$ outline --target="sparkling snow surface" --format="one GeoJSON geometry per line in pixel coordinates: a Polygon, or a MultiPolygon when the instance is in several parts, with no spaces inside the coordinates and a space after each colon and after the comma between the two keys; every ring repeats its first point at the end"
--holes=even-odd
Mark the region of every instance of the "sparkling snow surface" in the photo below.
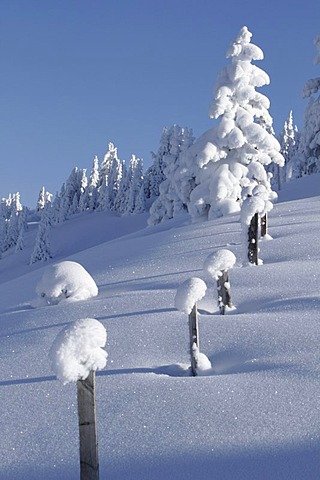
{"type": "Polygon", "coordinates": [[[72,322],[88,317],[96,319],[108,330],[108,365],[96,375],[100,470],[100,478],[114,480],[318,480],[320,476],[320,255],[319,242],[320,220],[320,196],[310,196],[310,190],[319,193],[319,174],[286,186],[270,215],[269,232],[274,240],[260,244],[264,266],[233,267],[229,277],[236,309],[223,316],[219,315],[216,303],[216,292],[210,288],[199,304],[200,349],[210,360],[212,369],[198,377],[189,377],[188,330],[186,315],[174,309],[174,298],[178,286],[190,277],[202,277],[202,264],[208,255],[221,248],[228,248],[238,257],[241,235],[239,214],[191,225],[181,220],[139,230],[146,222],[147,215],[120,219],[99,214],[80,215],[52,231],[52,242],[57,252],[53,264],[59,259],[79,262],[90,272],[99,289],[99,296],[85,301],[32,308],[31,303],[35,289],[47,265],[27,266],[36,229],[29,228],[26,251],[17,254],[7,253],[0,262],[0,349],[1,355],[0,480],[78,480],[79,474],[77,400],[75,384],[62,385],[53,374],[48,353],[58,333],[72,322]]]}

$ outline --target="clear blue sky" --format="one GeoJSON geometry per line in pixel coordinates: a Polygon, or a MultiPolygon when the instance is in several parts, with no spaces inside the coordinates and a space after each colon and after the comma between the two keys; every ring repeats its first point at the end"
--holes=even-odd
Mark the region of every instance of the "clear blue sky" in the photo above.
{"type": "Polygon", "coordinates": [[[0,87],[0,153],[1,159],[0,192],[1,197],[20,190],[23,205],[34,206],[40,189],[44,184],[53,194],[58,190],[74,166],[90,169],[95,153],[101,159],[110,141],[116,144],[120,158],[129,160],[132,153],[144,159],[145,168],[151,163],[150,150],[157,151],[162,128],[175,123],[193,128],[196,137],[213,125],[207,114],[217,73],[226,65],[226,50],[242,26],[246,25],[253,34],[252,42],[264,50],[265,60],[256,63],[269,74],[272,84],[263,90],[271,101],[271,112],[277,134],[281,129],[289,111],[293,109],[295,122],[301,126],[306,101],[301,99],[301,91],[306,80],[320,75],[318,66],[312,65],[316,51],[312,41],[319,32],[320,0],[220,0],[0,0],[0,46],[1,64],[0,87]]]}

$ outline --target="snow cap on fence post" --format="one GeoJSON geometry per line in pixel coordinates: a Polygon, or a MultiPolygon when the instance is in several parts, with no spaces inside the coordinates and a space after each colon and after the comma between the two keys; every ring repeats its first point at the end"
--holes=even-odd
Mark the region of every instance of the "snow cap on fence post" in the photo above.
{"type": "Polygon", "coordinates": [[[175,308],[187,314],[190,314],[195,304],[202,299],[205,295],[207,287],[205,283],[202,279],[196,277],[192,277],[181,284],[177,289],[177,290],[174,302],[175,308]]]}
{"type": "Polygon", "coordinates": [[[234,254],[230,250],[226,249],[221,249],[211,254],[205,259],[203,269],[208,273],[210,277],[216,280],[221,276],[223,272],[228,270],[234,266],[236,262],[236,258],[234,254]]]}
{"type": "Polygon", "coordinates": [[[102,348],[106,345],[107,333],[105,328],[98,320],[90,318],[81,319],[71,323],[58,334],[51,348],[49,355],[52,362],[52,368],[58,379],[64,383],[73,382],[86,379],[91,371],[101,370],[105,367],[107,359],[107,352],[102,348]]]}

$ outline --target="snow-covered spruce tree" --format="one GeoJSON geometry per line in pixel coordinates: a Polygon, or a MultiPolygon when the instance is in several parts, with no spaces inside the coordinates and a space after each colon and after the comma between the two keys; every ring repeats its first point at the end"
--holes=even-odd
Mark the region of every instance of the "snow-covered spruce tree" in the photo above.
{"type": "MultiPolygon", "coordinates": [[[[300,169],[302,175],[316,173],[320,172],[320,95],[315,96],[320,92],[320,76],[319,78],[311,79],[306,82],[303,92],[303,98],[310,98],[310,99],[305,111],[303,125],[299,145],[299,153],[301,156],[301,165],[300,169]]],[[[317,52],[314,62],[316,64],[320,63],[320,35],[318,35],[314,42],[317,52]]]]}
{"type": "Polygon", "coordinates": [[[56,192],[56,194],[52,202],[51,217],[51,219],[52,225],[56,225],[62,221],[60,215],[60,210],[65,189],[65,184],[63,184],[60,190],[61,191],[56,192]]]}
{"type": "Polygon", "coordinates": [[[88,183],[88,181],[86,173],[86,169],[82,169],[81,171],[80,188],[80,195],[78,203],[78,212],[83,212],[87,210],[86,198],[87,198],[86,194],[88,183]]]}
{"type": "Polygon", "coordinates": [[[115,204],[117,195],[119,190],[122,176],[122,162],[118,159],[117,149],[111,141],[108,146],[108,149],[101,164],[99,178],[99,190],[97,202],[98,202],[98,210],[116,210],[115,204]]]}
{"type": "Polygon", "coordinates": [[[102,183],[99,188],[98,193],[96,210],[99,211],[107,211],[110,209],[109,200],[109,194],[108,179],[107,175],[102,178],[102,183]]]}
{"type": "Polygon", "coordinates": [[[146,171],[144,176],[144,180],[145,198],[151,198],[155,199],[159,194],[159,187],[161,183],[165,180],[165,176],[163,170],[163,166],[162,157],[161,157],[153,152],[151,152],[152,157],[153,161],[152,165],[146,171]]]}
{"type": "Polygon", "coordinates": [[[39,261],[46,261],[52,257],[49,235],[50,230],[52,221],[51,216],[51,202],[47,202],[41,213],[41,219],[39,223],[38,230],[33,251],[30,260],[30,265],[39,261]]]}
{"type": "Polygon", "coordinates": [[[2,254],[5,250],[6,231],[6,223],[7,221],[3,215],[1,209],[0,210],[0,259],[2,258],[2,254]]]}
{"type": "Polygon", "coordinates": [[[12,196],[12,199],[10,209],[10,216],[8,220],[7,237],[6,243],[8,248],[16,245],[19,235],[20,231],[19,224],[19,217],[23,209],[22,205],[20,201],[20,196],[19,191],[12,196]]]}
{"type": "Polygon", "coordinates": [[[61,223],[68,219],[70,215],[76,214],[79,210],[79,203],[82,191],[83,193],[87,181],[86,178],[86,169],[79,170],[78,167],[74,167],[66,182],[63,185],[58,195],[59,199],[55,206],[60,209],[58,215],[55,211],[54,215],[57,220],[57,223],[61,223]]]}
{"type": "Polygon", "coordinates": [[[127,191],[127,195],[126,204],[124,212],[126,214],[136,214],[141,213],[145,210],[145,206],[141,197],[142,195],[142,190],[144,196],[143,171],[143,164],[142,160],[134,155],[132,155],[129,166],[127,174],[128,183],[129,187],[127,191]]]}
{"type": "Polygon", "coordinates": [[[151,152],[153,159],[153,163],[146,172],[144,178],[145,192],[146,198],[155,198],[159,196],[159,186],[166,178],[164,171],[165,165],[165,157],[170,154],[171,145],[170,141],[172,134],[172,130],[174,127],[169,128],[165,127],[162,132],[160,140],[160,145],[157,153],[151,152]]]}
{"type": "Polygon", "coordinates": [[[283,130],[280,138],[281,152],[285,160],[285,165],[280,171],[280,185],[292,179],[298,178],[300,176],[298,170],[295,165],[297,156],[298,140],[299,136],[298,131],[298,127],[294,125],[293,118],[293,114],[291,110],[287,119],[284,124],[283,130]]]}
{"type": "Polygon", "coordinates": [[[22,211],[20,211],[18,218],[18,236],[17,241],[15,247],[15,251],[16,253],[24,249],[25,243],[24,245],[25,236],[25,232],[27,228],[27,208],[23,207],[22,211]]]}
{"type": "Polygon", "coordinates": [[[97,156],[94,156],[91,172],[88,181],[86,175],[82,182],[81,189],[81,193],[79,205],[79,211],[85,211],[87,210],[92,211],[97,208],[98,195],[99,177],[99,161],[97,156]]]}
{"type": "Polygon", "coordinates": [[[11,208],[12,198],[11,193],[8,198],[2,198],[1,203],[0,213],[1,229],[1,252],[4,252],[9,248],[8,243],[8,230],[9,220],[11,213],[11,208]]]}
{"type": "Polygon", "coordinates": [[[180,165],[180,155],[192,145],[194,140],[192,129],[182,128],[178,125],[174,125],[169,128],[164,128],[160,141],[160,145],[157,158],[161,159],[161,167],[165,178],[159,186],[159,195],[153,203],[150,209],[150,216],[147,222],[151,225],[173,218],[181,212],[187,210],[187,204],[190,198],[190,194],[195,185],[195,179],[190,173],[189,169],[180,165]]]}
{"type": "Polygon", "coordinates": [[[47,202],[52,202],[52,198],[53,196],[51,193],[47,192],[44,186],[43,186],[39,193],[39,194],[36,207],[36,212],[38,213],[42,212],[41,211],[45,206],[47,202]]]}
{"type": "Polygon", "coordinates": [[[128,176],[128,170],[125,161],[123,161],[122,164],[122,177],[120,183],[119,188],[114,204],[114,210],[119,213],[121,214],[125,213],[130,188],[131,178],[129,174],[128,176]]]}
{"type": "Polygon", "coordinates": [[[103,177],[104,177],[108,178],[110,174],[112,167],[114,159],[118,159],[117,149],[111,141],[108,145],[108,149],[106,153],[105,154],[100,166],[100,186],[103,182],[103,177]]]}
{"type": "Polygon", "coordinates": [[[113,160],[108,180],[109,205],[110,210],[116,210],[115,202],[116,202],[117,195],[119,191],[123,172],[122,171],[123,163],[116,156],[113,160]]]}
{"type": "Polygon", "coordinates": [[[263,60],[263,53],[260,48],[250,43],[252,34],[248,31],[247,27],[243,27],[236,39],[227,51],[227,58],[231,58],[231,63],[222,70],[218,76],[214,93],[214,98],[208,114],[212,118],[221,120],[212,129],[202,135],[182,156],[181,162],[195,177],[196,186],[190,195],[188,210],[193,218],[204,216],[210,219],[240,210],[243,199],[252,192],[257,184],[262,185],[268,194],[268,199],[273,199],[277,195],[271,191],[270,178],[263,168],[247,168],[253,163],[265,166],[272,162],[283,166],[284,160],[280,152],[280,144],[272,134],[272,119],[268,111],[270,103],[267,97],[254,90],[269,83],[269,77],[264,71],[251,63],[254,60],[263,60]],[[260,178],[255,178],[257,172],[260,178]]]}

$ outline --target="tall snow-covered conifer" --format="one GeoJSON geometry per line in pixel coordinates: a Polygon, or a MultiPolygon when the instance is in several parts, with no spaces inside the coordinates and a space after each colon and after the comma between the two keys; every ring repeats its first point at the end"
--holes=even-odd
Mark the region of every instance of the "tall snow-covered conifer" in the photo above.
{"type": "Polygon", "coordinates": [[[268,194],[270,200],[276,195],[271,192],[270,179],[263,167],[273,162],[283,166],[284,160],[280,152],[280,145],[272,133],[272,119],[268,111],[270,103],[266,96],[256,91],[256,87],[261,87],[269,83],[269,77],[264,71],[251,63],[254,60],[263,60],[263,51],[251,43],[251,32],[244,26],[227,52],[227,58],[231,58],[231,63],[222,70],[218,76],[212,104],[208,115],[213,119],[219,119],[219,124],[201,136],[182,156],[182,163],[195,177],[196,186],[191,193],[188,209],[192,217],[206,216],[213,218],[232,212],[239,211],[243,200],[247,195],[251,195],[256,185],[263,185],[268,194]],[[256,164],[255,168],[248,168],[252,164],[256,164]]]}

